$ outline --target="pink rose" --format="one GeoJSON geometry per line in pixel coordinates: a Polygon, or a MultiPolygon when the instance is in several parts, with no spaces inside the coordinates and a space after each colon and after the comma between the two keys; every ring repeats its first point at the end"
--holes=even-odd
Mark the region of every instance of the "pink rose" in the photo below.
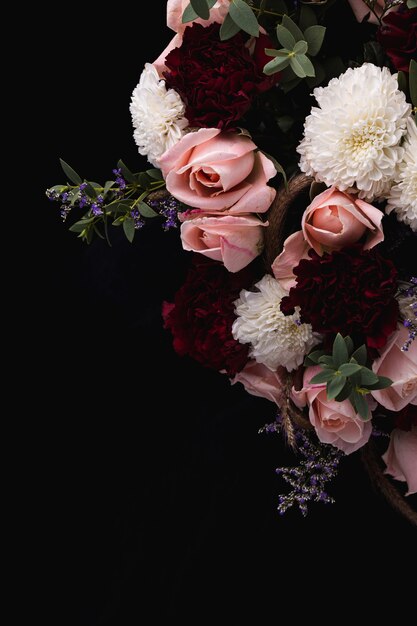
{"type": "Polygon", "coordinates": [[[319,440],[324,443],[331,444],[341,450],[346,454],[350,454],[364,445],[369,439],[372,430],[371,421],[363,421],[355,411],[348,399],[341,402],[327,399],[326,388],[325,384],[314,385],[310,384],[310,379],[321,370],[320,365],[305,369],[303,387],[300,391],[292,390],[292,397],[296,405],[300,407],[308,405],[309,409],[309,418],[316,431],[319,440]]]}
{"type": "Polygon", "coordinates": [[[390,378],[395,382],[388,388],[372,391],[372,396],[383,406],[387,409],[393,411],[399,411],[409,404],[417,405],[417,342],[413,340],[407,352],[401,350],[408,337],[408,330],[400,323],[397,329],[390,337],[379,357],[373,362],[372,367],[373,371],[378,375],[390,378]]]}
{"type": "Polygon", "coordinates": [[[407,431],[396,429],[392,430],[389,446],[382,458],[387,466],[385,473],[390,475],[395,479],[401,481],[406,481],[408,486],[407,496],[417,492],[417,428],[413,427],[411,431],[407,431]]]}
{"type": "Polygon", "coordinates": [[[252,395],[265,398],[275,403],[280,406],[284,399],[284,394],[285,386],[284,382],[286,374],[285,368],[280,367],[274,372],[262,364],[257,363],[255,360],[251,360],[246,365],[231,381],[231,384],[242,383],[246,391],[252,395]]]}
{"type": "Polygon", "coordinates": [[[272,265],[272,270],[276,279],[281,281],[287,290],[295,285],[295,277],[292,270],[298,264],[300,260],[308,258],[308,251],[311,247],[320,255],[327,251],[339,250],[355,243],[366,234],[366,240],[363,247],[369,249],[381,242],[384,238],[381,223],[383,215],[382,211],[363,201],[340,191],[333,187],[316,196],[303,214],[301,224],[303,230],[295,232],[285,240],[282,253],[275,259],[272,265]]]}
{"type": "Polygon", "coordinates": [[[175,198],[188,205],[210,213],[228,210],[228,214],[255,213],[262,213],[267,211],[276,194],[276,190],[267,185],[267,181],[276,175],[276,170],[272,162],[257,150],[256,145],[246,136],[213,128],[201,128],[196,132],[188,133],[177,143],[163,154],[159,162],[168,190],[175,198]]]}
{"type": "Polygon", "coordinates": [[[210,16],[208,20],[204,20],[199,18],[185,24],[182,23],[182,15],[184,10],[189,4],[189,0],[168,0],[167,5],[167,26],[174,31],[176,34],[153,64],[161,77],[166,70],[165,61],[166,57],[173,49],[181,46],[183,38],[182,36],[185,28],[193,23],[198,23],[207,26],[214,22],[223,23],[225,17],[228,12],[230,2],[227,0],[218,0],[210,11],[210,16]]]}
{"type": "Polygon", "coordinates": [[[246,217],[226,215],[222,217],[202,217],[185,221],[181,226],[181,238],[184,250],[198,252],[214,260],[223,262],[227,270],[231,272],[237,272],[246,266],[261,253],[263,246],[263,236],[262,227],[269,225],[254,217],[246,217]]]}
{"type": "MultiPolygon", "coordinates": [[[[370,15],[367,21],[369,23],[376,24],[380,24],[376,16],[370,10],[363,0],[349,0],[349,4],[350,4],[353,11],[358,22],[362,22],[363,19],[368,12],[370,15]]],[[[376,0],[374,8],[375,13],[380,16],[385,5],[385,0],[376,0]]],[[[399,7],[395,7],[396,10],[399,7]]]]}

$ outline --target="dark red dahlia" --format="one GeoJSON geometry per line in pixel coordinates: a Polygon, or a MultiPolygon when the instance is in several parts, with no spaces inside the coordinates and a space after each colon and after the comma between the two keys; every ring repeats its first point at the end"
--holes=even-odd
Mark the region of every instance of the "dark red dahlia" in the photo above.
{"type": "Polygon", "coordinates": [[[196,23],[185,29],[181,46],[172,50],[164,60],[169,71],[163,73],[167,86],[175,89],[180,95],[186,106],[185,114],[191,127],[212,127],[223,129],[233,126],[248,111],[255,96],[271,87],[277,80],[277,75],[270,77],[263,74],[263,66],[271,59],[264,54],[265,47],[272,47],[272,43],[266,35],[260,34],[256,41],[252,55],[246,44],[247,36],[240,32],[227,41],[221,41],[219,37],[220,24],[214,23],[206,27],[196,23]]]}
{"type": "Polygon", "coordinates": [[[349,335],[365,342],[369,348],[381,349],[385,344],[388,337],[396,328],[398,317],[398,303],[394,296],[397,288],[397,271],[391,260],[385,258],[375,249],[364,251],[360,244],[321,256],[310,250],[310,260],[303,259],[294,270],[296,277],[296,286],[290,289],[289,296],[283,298],[280,309],[286,314],[294,313],[294,307],[299,306],[302,323],[310,323],[314,331],[333,337],[338,331],[344,336],[349,335]]]}
{"type": "Polygon", "coordinates": [[[229,273],[221,264],[197,255],[189,272],[185,283],[176,294],[174,303],[164,303],[163,308],[164,326],[172,331],[174,348],[179,355],[189,355],[201,364],[219,371],[224,369],[229,376],[233,376],[243,368],[248,360],[248,345],[242,345],[233,338],[231,330],[235,318],[234,303],[243,287],[250,287],[254,277],[252,271],[248,268],[236,273],[229,273]]]}
{"type": "Polygon", "coordinates": [[[383,24],[378,31],[377,36],[379,43],[381,44],[396,70],[409,71],[409,64],[411,59],[417,60],[417,8],[403,11],[390,11],[383,19],[383,24]]]}

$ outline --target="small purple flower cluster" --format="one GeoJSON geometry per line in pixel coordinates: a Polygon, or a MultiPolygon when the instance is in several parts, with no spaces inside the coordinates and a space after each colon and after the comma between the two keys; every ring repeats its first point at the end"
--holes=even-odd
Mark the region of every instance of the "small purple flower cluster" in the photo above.
{"type": "Polygon", "coordinates": [[[176,199],[172,196],[167,196],[169,197],[158,200],[151,200],[148,205],[153,209],[159,214],[165,217],[165,221],[162,228],[166,231],[173,228],[178,228],[178,213],[182,204],[176,199]]]}

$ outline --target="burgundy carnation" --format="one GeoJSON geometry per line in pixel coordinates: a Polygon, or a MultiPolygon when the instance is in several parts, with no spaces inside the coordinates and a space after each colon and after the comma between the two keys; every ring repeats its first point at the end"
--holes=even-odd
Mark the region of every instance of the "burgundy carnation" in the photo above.
{"type": "Polygon", "coordinates": [[[224,369],[229,376],[233,376],[247,364],[249,346],[241,344],[233,338],[231,330],[235,319],[234,304],[242,288],[251,286],[253,279],[252,271],[248,268],[236,273],[230,273],[220,264],[197,255],[189,272],[185,283],[176,294],[174,303],[163,303],[164,326],[172,331],[174,348],[179,355],[189,355],[201,364],[219,371],[224,369]]]}
{"type": "Polygon", "coordinates": [[[417,57],[417,8],[403,11],[390,11],[383,19],[383,25],[378,31],[377,37],[396,70],[409,71],[409,64],[411,59],[417,57]]]}
{"type": "Polygon", "coordinates": [[[309,253],[310,259],[303,259],[294,270],[296,278],[296,286],[290,289],[289,296],[282,298],[281,309],[284,314],[292,314],[296,306],[300,307],[301,322],[311,324],[314,331],[333,337],[338,331],[344,336],[349,335],[365,342],[369,348],[379,349],[384,346],[389,335],[396,329],[398,317],[398,304],[395,298],[397,271],[391,260],[383,258],[375,249],[364,251],[359,244],[351,247],[319,256],[312,249],[309,253]]]}
{"type": "Polygon", "coordinates": [[[214,127],[224,130],[240,120],[250,107],[254,96],[270,88],[277,80],[277,75],[268,78],[263,72],[263,66],[271,59],[264,55],[264,48],[273,46],[266,35],[260,34],[256,41],[252,57],[246,44],[247,36],[240,32],[227,41],[221,41],[219,37],[220,24],[214,23],[206,27],[196,23],[185,29],[181,46],[172,50],[164,60],[169,71],[164,73],[167,86],[175,89],[180,95],[186,106],[185,115],[191,127],[214,127]]]}

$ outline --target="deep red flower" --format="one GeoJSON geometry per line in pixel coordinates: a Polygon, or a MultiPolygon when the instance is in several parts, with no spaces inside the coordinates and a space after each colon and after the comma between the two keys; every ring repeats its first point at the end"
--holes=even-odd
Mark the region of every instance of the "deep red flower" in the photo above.
{"type": "Polygon", "coordinates": [[[249,346],[241,344],[233,338],[231,330],[235,319],[234,304],[242,288],[251,286],[254,277],[251,269],[247,268],[237,273],[229,273],[222,264],[206,259],[197,254],[185,282],[176,294],[174,303],[164,303],[163,308],[164,326],[172,331],[174,348],[179,355],[189,355],[203,365],[219,371],[224,369],[229,376],[233,376],[247,364],[249,346]]]}
{"type": "Polygon", "coordinates": [[[391,260],[385,258],[374,249],[364,251],[359,244],[351,247],[319,256],[312,249],[309,253],[310,259],[303,259],[294,270],[296,277],[296,286],[290,289],[289,296],[282,298],[281,309],[285,314],[293,313],[295,305],[300,307],[300,315],[302,323],[310,323],[314,331],[333,337],[338,331],[344,336],[349,335],[365,342],[369,348],[383,348],[389,335],[396,329],[398,317],[398,303],[394,296],[397,288],[397,271],[391,260]]]}
{"type": "Polygon", "coordinates": [[[164,73],[167,86],[175,89],[180,95],[186,106],[185,114],[191,127],[213,127],[225,129],[234,125],[248,111],[255,96],[271,87],[277,80],[277,75],[270,77],[263,74],[263,66],[271,59],[264,54],[265,47],[272,47],[272,43],[266,35],[260,34],[256,41],[252,55],[246,45],[247,36],[240,32],[227,41],[221,41],[219,37],[220,24],[214,23],[206,27],[196,23],[185,29],[181,46],[171,51],[164,61],[169,71],[164,73]]]}
{"type": "Polygon", "coordinates": [[[379,43],[381,44],[396,70],[409,71],[409,64],[411,59],[417,59],[417,8],[403,11],[390,11],[383,19],[383,24],[378,31],[377,36],[379,43]]]}

